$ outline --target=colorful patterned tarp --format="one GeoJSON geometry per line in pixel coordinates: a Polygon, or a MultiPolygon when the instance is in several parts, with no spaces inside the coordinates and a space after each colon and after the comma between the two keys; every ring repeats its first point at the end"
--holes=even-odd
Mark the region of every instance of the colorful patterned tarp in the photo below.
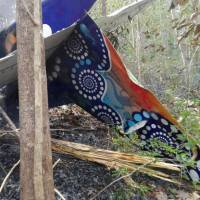
{"type": "MultiPolygon", "coordinates": [[[[144,148],[153,150],[166,157],[175,159],[176,155],[167,151],[164,147],[165,144],[174,149],[178,149],[180,154],[183,153],[187,154],[188,158],[192,156],[192,151],[185,146],[187,140],[180,137],[183,134],[180,126],[167,110],[152,93],[139,85],[131,79],[122,61],[108,39],[103,35],[101,31],[88,15],[80,21],[71,35],[54,53],[48,61],[47,66],[49,85],[50,88],[56,85],[58,92],[54,91],[54,97],[52,92],[50,97],[56,99],[59,95],[70,97],[77,104],[103,122],[112,125],[122,127],[126,135],[134,134],[135,131],[144,144],[144,148]],[[150,144],[155,139],[161,142],[161,145],[153,149],[150,144]]],[[[194,168],[188,167],[187,170],[192,180],[199,181],[200,171],[200,155],[196,155],[197,164],[194,168]]]]}
{"type": "MultiPolygon", "coordinates": [[[[153,94],[138,84],[130,73],[126,69],[118,54],[108,39],[90,17],[87,16],[80,20],[70,36],[63,39],[60,45],[54,52],[47,61],[47,67],[49,95],[49,103],[54,102],[53,106],[67,103],[70,98],[77,104],[101,121],[110,125],[122,128],[128,137],[132,134],[137,134],[143,143],[146,150],[153,150],[163,156],[170,158],[176,158],[176,154],[166,150],[165,145],[174,149],[178,150],[179,155],[184,154],[188,159],[193,157],[196,162],[194,166],[187,167],[188,174],[193,181],[200,181],[200,152],[198,146],[195,151],[186,147],[187,140],[183,137],[183,130],[177,122],[153,94]],[[152,147],[151,142],[155,140],[162,142],[156,147],[152,147]]],[[[69,26],[85,14],[85,10],[89,9],[96,0],[76,0],[72,1],[68,0],[43,0],[43,21],[44,35],[48,36],[69,26]]],[[[4,57],[16,49],[16,28],[14,22],[11,25],[0,32],[0,58],[4,57]]],[[[0,66],[0,77],[7,76],[9,71],[8,68],[16,65],[15,59],[11,56],[7,58],[6,63],[1,60],[0,66]],[[12,61],[12,66],[5,66],[10,61],[12,61]],[[2,72],[1,63],[4,67],[2,72]]],[[[15,69],[11,76],[15,76],[15,69]]]]}

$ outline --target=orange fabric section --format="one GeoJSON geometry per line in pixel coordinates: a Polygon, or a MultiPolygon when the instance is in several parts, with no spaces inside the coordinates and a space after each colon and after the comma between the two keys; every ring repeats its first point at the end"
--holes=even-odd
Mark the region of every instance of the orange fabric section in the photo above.
{"type": "Polygon", "coordinates": [[[119,84],[122,85],[123,89],[128,93],[131,100],[135,106],[139,106],[142,109],[144,109],[148,111],[153,111],[159,113],[168,120],[175,125],[181,130],[183,130],[179,123],[177,121],[170,113],[160,102],[153,94],[153,93],[146,89],[140,86],[135,83],[130,79],[126,69],[121,59],[109,40],[105,35],[105,39],[106,43],[109,50],[111,61],[112,67],[112,71],[118,79],[117,81],[121,83],[119,84]]]}

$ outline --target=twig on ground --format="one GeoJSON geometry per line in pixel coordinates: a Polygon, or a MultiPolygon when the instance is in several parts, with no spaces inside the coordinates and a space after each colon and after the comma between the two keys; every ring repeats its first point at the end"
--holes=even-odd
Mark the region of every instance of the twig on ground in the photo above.
{"type": "Polygon", "coordinates": [[[63,195],[59,192],[60,191],[55,188],[54,189],[55,193],[62,199],[60,200],[66,200],[63,195]]]}
{"type": "Polygon", "coordinates": [[[1,135],[2,134],[6,133],[4,134],[11,134],[16,132],[16,129],[15,131],[11,130],[7,131],[8,130],[0,130],[1,135]]]}
{"type": "Polygon", "coordinates": [[[62,131],[66,132],[77,131],[95,131],[98,129],[94,129],[89,127],[76,127],[78,128],[66,129],[50,129],[50,131],[62,131]]]}
{"type": "Polygon", "coordinates": [[[127,179],[125,178],[130,177],[136,172],[143,168],[146,168],[144,167],[152,163],[152,161],[150,162],[145,164],[141,166],[140,166],[136,169],[130,173],[129,173],[126,175],[120,177],[115,180],[109,184],[100,191],[93,197],[89,200],[94,200],[102,193],[107,189],[113,185],[114,184],[118,182],[123,179],[127,179]]]}
{"type": "Polygon", "coordinates": [[[55,168],[57,164],[61,161],[60,157],[53,165],[53,170],[55,168]]]}
{"type": "Polygon", "coordinates": [[[4,179],[1,185],[0,189],[0,193],[1,193],[7,181],[12,173],[19,164],[20,163],[20,159],[18,162],[13,165],[13,166],[4,179]]]}
{"type": "Polygon", "coordinates": [[[7,133],[1,132],[0,133],[1,134],[0,137],[6,136],[4,135],[7,135],[7,133]]]}
{"type": "Polygon", "coordinates": [[[4,138],[3,137],[8,135],[13,136],[17,136],[16,133],[16,131],[11,131],[13,130],[10,131],[0,130],[0,138],[4,138]]]}
{"type": "MultiPolygon", "coordinates": [[[[60,200],[66,200],[59,190],[55,188],[54,189],[55,193],[62,199],[60,200]]],[[[53,165],[53,170],[55,168],[57,164],[61,161],[60,157],[53,165]]]]}
{"type": "Polygon", "coordinates": [[[19,130],[18,130],[13,122],[4,110],[0,105],[0,112],[6,120],[10,126],[13,131],[14,133],[15,131],[15,133],[19,138],[19,130]]]}
{"type": "Polygon", "coordinates": [[[130,177],[125,177],[124,180],[127,185],[132,187],[133,188],[139,188],[139,185],[130,177]]]}

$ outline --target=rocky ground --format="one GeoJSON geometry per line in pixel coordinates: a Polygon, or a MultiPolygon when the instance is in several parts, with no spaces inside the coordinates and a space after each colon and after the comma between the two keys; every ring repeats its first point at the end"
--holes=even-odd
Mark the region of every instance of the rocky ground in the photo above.
{"type": "MultiPolygon", "coordinates": [[[[114,180],[117,178],[113,175],[113,171],[109,170],[105,167],[97,164],[77,159],[71,156],[60,155],[53,153],[53,159],[55,163],[59,158],[60,160],[54,169],[54,177],[56,190],[59,190],[66,200],[88,200],[93,197],[101,190],[114,180]]],[[[111,130],[76,106],[70,105],[52,109],[50,111],[50,122],[52,137],[54,138],[86,144],[105,149],[112,149],[112,138],[113,134],[111,130]]],[[[147,183],[152,186],[152,190],[148,192],[143,196],[136,189],[131,189],[126,185],[124,181],[120,181],[114,184],[102,193],[97,199],[102,200],[137,200],[135,199],[152,200],[179,199],[181,200],[200,199],[197,192],[191,191],[186,191],[173,185],[157,180],[150,179],[149,177],[139,176],[135,175],[134,179],[143,183],[147,183]]],[[[9,130],[9,126],[1,116],[0,118],[1,128],[6,135],[0,134],[0,185],[7,174],[12,167],[19,159],[19,144],[11,137],[7,137],[6,130],[9,130]]],[[[11,175],[0,194],[0,200],[19,200],[19,167],[17,167],[11,175]]],[[[57,200],[62,199],[58,196],[56,196],[57,200]]]]}

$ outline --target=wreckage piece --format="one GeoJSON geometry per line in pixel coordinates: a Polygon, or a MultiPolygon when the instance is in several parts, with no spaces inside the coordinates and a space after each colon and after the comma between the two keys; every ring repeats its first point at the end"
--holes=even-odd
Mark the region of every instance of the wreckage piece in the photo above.
{"type": "MultiPolygon", "coordinates": [[[[58,4],[56,0],[49,0],[47,1],[43,1],[44,35],[46,37],[52,33],[53,34],[57,31],[61,31],[62,29],[67,27],[81,17],[85,11],[89,10],[89,9],[96,0],[91,0],[83,2],[79,0],[77,1],[71,2],[68,0],[60,0],[58,4]],[[66,10],[68,12],[63,12],[66,10]],[[49,12],[47,11],[52,10],[49,12]]],[[[0,10],[2,22],[1,20],[0,25],[0,38],[4,36],[4,39],[0,39],[0,41],[4,41],[6,37],[7,44],[7,52],[5,52],[5,42],[0,43],[0,58],[4,56],[8,53],[12,51],[16,48],[15,25],[13,26],[15,19],[15,0],[8,0],[0,3],[0,10]],[[5,37],[5,33],[10,33],[5,37]]],[[[97,22],[101,28],[105,31],[112,31],[126,22],[131,19],[140,12],[148,5],[154,1],[152,0],[140,0],[131,4],[126,6],[121,9],[116,11],[105,17],[99,18],[97,22]]],[[[3,85],[12,83],[16,78],[16,55],[11,55],[3,60],[0,59],[0,87],[3,85]]],[[[46,41],[46,47],[49,42],[50,41],[46,41]]],[[[57,46],[56,42],[54,46],[57,46]]],[[[48,49],[48,47],[45,48],[48,49]]]]}
{"type": "MultiPolygon", "coordinates": [[[[200,179],[200,155],[199,150],[196,146],[196,152],[191,154],[192,150],[186,147],[187,140],[181,139],[183,130],[177,122],[167,110],[151,92],[142,87],[126,69],[121,59],[109,41],[102,33],[96,24],[87,15],[83,20],[79,21],[77,25],[72,28],[70,36],[67,36],[60,41],[59,47],[49,53],[50,56],[47,62],[47,68],[49,88],[55,88],[49,92],[51,98],[57,100],[58,96],[69,97],[77,104],[103,122],[113,126],[122,127],[126,135],[129,136],[136,132],[143,143],[146,150],[153,150],[162,155],[169,158],[175,158],[176,155],[167,151],[164,147],[166,145],[177,150],[178,154],[186,154],[189,160],[192,156],[196,162],[195,166],[187,168],[190,178],[197,183],[200,179]],[[155,149],[151,146],[151,142],[155,139],[163,143],[155,149]]],[[[7,62],[6,57],[2,60],[7,62]]]]}
{"type": "MultiPolygon", "coordinates": [[[[95,0],[90,0],[84,1],[78,0],[74,1],[66,0],[42,0],[43,18],[43,34],[45,38],[45,44],[47,59],[55,49],[67,36],[73,29],[73,24],[83,16],[91,7],[94,4],[95,0]]],[[[0,87],[4,85],[9,84],[17,80],[16,53],[16,34],[15,11],[15,0],[10,0],[0,3],[0,13],[4,14],[3,18],[6,22],[2,21],[0,25],[0,87]],[[3,12],[7,9],[12,8],[12,12],[3,12]]]]}
{"type": "MultiPolygon", "coordinates": [[[[62,95],[70,97],[73,101],[85,110],[90,113],[99,120],[109,125],[121,127],[127,136],[137,133],[146,150],[152,150],[167,158],[176,158],[176,154],[185,154],[189,160],[192,156],[197,162],[195,167],[188,167],[187,170],[192,180],[196,181],[200,180],[200,153],[198,148],[192,153],[192,149],[186,148],[187,139],[183,139],[183,130],[176,120],[171,115],[168,111],[151,92],[146,89],[139,84],[130,72],[128,72],[118,54],[108,39],[104,36],[99,28],[89,16],[87,16],[78,23],[70,36],[51,56],[47,61],[49,86],[56,85],[58,90],[62,91],[62,95]],[[155,140],[161,143],[156,147],[152,147],[150,142],[155,140]],[[175,153],[168,151],[169,148],[176,150],[175,153]]],[[[54,96],[55,100],[60,94],[55,91],[54,96]]]]}

